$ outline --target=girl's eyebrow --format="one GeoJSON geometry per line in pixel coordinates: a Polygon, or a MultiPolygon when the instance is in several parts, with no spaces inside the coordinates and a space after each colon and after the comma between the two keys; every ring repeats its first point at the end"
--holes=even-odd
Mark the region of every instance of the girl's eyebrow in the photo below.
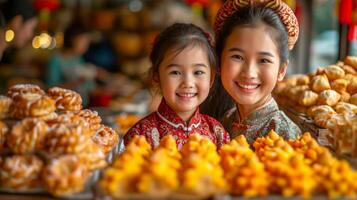
{"type": "Polygon", "coordinates": [[[273,54],[272,54],[268,52],[259,52],[260,55],[266,56],[274,58],[273,54]]]}
{"type": "MultiPolygon", "coordinates": [[[[206,64],[202,63],[196,63],[191,66],[200,67],[208,67],[206,64]]],[[[172,63],[173,64],[170,64],[166,66],[167,68],[176,67],[181,67],[181,65],[172,63]]]]}
{"type": "MultiPolygon", "coordinates": [[[[244,50],[241,49],[236,47],[234,47],[228,50],[231,52],[235,52],[233,51],[242,52],[243,54],[244,50]]],[[[262,51],[264,52],[259,52],[260,55],[272,57],[274,58],[273,54],[269,53],[270,52],[266,52],[262,51]]]]}
{"type": "Polygon", "coordinates": [[[231,53],[233,51],[244,52],[242,49],[235,47],[231,48],[229,50],[231,53]]]}

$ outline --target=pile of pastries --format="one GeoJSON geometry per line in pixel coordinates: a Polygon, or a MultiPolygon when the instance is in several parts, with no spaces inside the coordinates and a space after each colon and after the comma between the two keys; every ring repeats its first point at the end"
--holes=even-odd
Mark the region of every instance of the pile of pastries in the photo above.
{"type": "Polygon", "coordinates": [[[139,195],[143,198],[150,197],[165,197],[169,195],[188,194],[194,195],[198,198],[203,196],[226,193],[248,197],[265,196],[271,194],[280,194],[286,197],[297,195],[306,198],[316,194],[323,194],[331,198],[342,197],[356,198],[357,188],[357,174],[346,161],[340,161],[333,157],[328,149],[319,145],[309,133],[304,134],[296,140],[286,141],[272,130],[267,136],[257,139],[251,148],[243,135],[238,136],[229,143],[224,145],[217,151],[213,143],[197,134],[191,136],[180,152],[177,150],[175,141],[172,136],[166,136],[161,142],[160,146],[152,151],[144,136],[135,136],[127,148],[110,167],[105,170],[99,184],[100,190],[106,195],[118,198],[128,198],[132,195],[139,195]]]}
{"type": "Polygon", "coordinates": [[[226,183],[223,177],[223,172],[219,163],[220,158],[213,143],[197,134],[196,134],[186,143],[181,152],[178,151],[175,139],[170,135],[164,137],[156,149],[151,150],[151,147],[143,136],[135,136],[118,159],[113,162],[112,166],[106,169],[102,178],[99,183],[100,188],[104,193],[117,198],[125,198],[133,194],[138,193],[156,198],[161,197],[166,197],[176,191],[183,193],[192,195],[205,196],[226,191],[226,183]]]}
{"type": "Polygon", "coordinates": [[[357,143],[357,140],[353,141],[353,132],[357,133],[357,131],[353,131],[353,124],[357,124],[357,57],[347,56],[344,62],[340,61],[333,65],[322,68],[318,68],[316,72],[306,75],[295,75],[288,78],[282,82],[278,83],[274,91],[276,99],[281,106],[291,108],[298,112],[303,113],[315,121],[313,122],[320,127],[328,129],[331,134],[329,138],[331,143],[339,153],[353,153],[354,145],[353,143],[357,143]]]}
{"type": "Polygon", "coordinates": [[[119,135],[111,128],[101,124],[101,119],[97,112],[82,108],[82,100],[80,95],[74,91],[56,87],[48,89],[47,93],[38,86],[29,84],[20,84],[9,88],[7,94],[0,97],[0,187],[8,189],[26,189],[44,188],[50,193],[56,196],[64,196],[83,191],[86,182],[94,170],[102,168],[107,165],[106,159],[112,148],[118,143],[119,135]]]}

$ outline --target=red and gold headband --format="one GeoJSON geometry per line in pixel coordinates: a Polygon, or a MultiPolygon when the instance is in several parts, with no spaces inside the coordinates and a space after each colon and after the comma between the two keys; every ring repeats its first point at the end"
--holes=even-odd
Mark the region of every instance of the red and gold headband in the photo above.
{"type": "Polygon", "coordinates": [[[270,8],[274,10],[278,14],[288,33],[288,42],[289,50],[293,49],[294,46],[298,38],[299,32],[299,27],[297,19],[294,13],[290,7],[281,0],[227,0],[222,6],[218,12],[216,18],[214,26],[215,33],[217,39],[226,20],[239,9],[248,6],[262,6],[270,8]]]}

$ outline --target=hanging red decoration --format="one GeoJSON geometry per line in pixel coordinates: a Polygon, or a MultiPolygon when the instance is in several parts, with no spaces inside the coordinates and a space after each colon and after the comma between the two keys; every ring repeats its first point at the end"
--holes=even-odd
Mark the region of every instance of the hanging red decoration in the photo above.
{"type": "Polygon", "coordinates": [[[51,11],[53,11],[59,8],[60,3],[59,0],[35,0],[34,3],[34,5],[35,9],[39,10],[43,10],[45,9],[51,11]]]}
{"type": "Polygon", "coordinates": [[[210,0],[185,0],[187,4],[192,5],[199,5],[205,7],[203,6],[208,6],[210,2],[210,0]]]}
{"type": "Polygon", "coordinates": [[[355,40],[357,40],[357,24],[354,24],[349,26],[348,37],[348,41],[351,42],[355,40]]]}
{"type": "Polygon", "coordinates": [[[340,0],[339,13],[339,23],[342,24],[351,24],[352,22],[352,18],[353,4],[353,0],[340,0]]]}

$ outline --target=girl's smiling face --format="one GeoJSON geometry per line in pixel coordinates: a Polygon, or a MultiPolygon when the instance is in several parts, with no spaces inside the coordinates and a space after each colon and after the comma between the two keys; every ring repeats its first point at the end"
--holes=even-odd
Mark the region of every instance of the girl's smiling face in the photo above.
{"type": "Polygon", "coordinates": [[[188,121],[189,119],[201,103],[205,100],[208,95],[210,87],[211,71],[207,54],[207,52],[199,46],[189,46],[181,51],[171,51],[167,52],[159,67],[159,83],[162,94],[168,104],[183,120],[188,121]]]}
{"type": "Polygon", "coordinates": [[[280,63],[279,53],[276,45],[271,37],[267,27],[261,23],[256,26],[242,26],[234,28],[232,32],[226,40],[224,48],[221,57],[221,77],[223,86],[229,94],[239,106],[248,107],[252,109],[262,106],[270,97],[271,93],[275,86],[278,80],[282,80],[284,78],[287,66],[287,63],[280,63]]]}

